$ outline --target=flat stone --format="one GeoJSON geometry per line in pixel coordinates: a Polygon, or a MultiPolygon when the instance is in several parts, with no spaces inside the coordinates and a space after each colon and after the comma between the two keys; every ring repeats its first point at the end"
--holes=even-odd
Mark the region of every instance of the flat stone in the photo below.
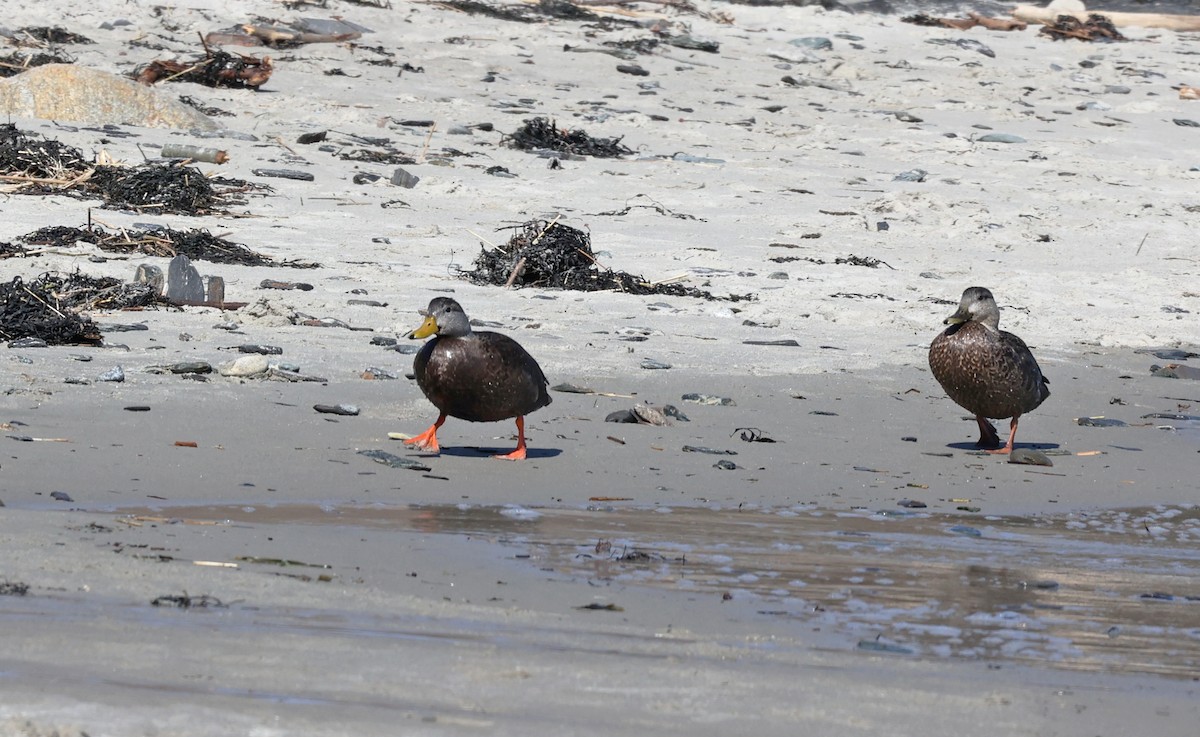
{"type": "Polygon", "coordinates": [[[118,75],[73,64],[47,64],[0,81],[0,113],[9,116],[37,118],[97,125],[112,124],[162,128],[217,130],[220,126],[198,111],[179,102],[174,96],[118,75]]]}

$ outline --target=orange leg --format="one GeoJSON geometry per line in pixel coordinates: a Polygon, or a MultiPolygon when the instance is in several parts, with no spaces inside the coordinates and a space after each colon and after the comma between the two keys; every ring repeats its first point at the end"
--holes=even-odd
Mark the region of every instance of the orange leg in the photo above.
{"type": "Polygon", "coordinates": [[[986,453],[997,454],[1010,454],[1013,448],[1018,424],[1019,415],[1013,417],[1010,423],[1010,433],[1007,444],[1002,448],[987,450],[986,453]]]}
{"type": "Polygon", "coordinates": [[[980,432],[980,438],[976,445],[983,448],[994,448],[999,445],[999,438],[995,428],[984,416],[977,415],[976,419],[980,432]]]}
{"type": "Polygon", "coordinates": [[[445,413],[440,413],[434,424],[422,434],[403,441],[405,445],[412,445],[418,449],[438,454],[440,450],[437,440],[436,433],[445,421],[447,416],[445,413]]]}
{"type": "Polygon", "coordinates": [[[527,452],[524,429],[524,423],[523,416],[518,416],[515,421],[518,431],[518,444],[515,450],[507,454],[499,455],[493,457],[504,460],[525,460],[527,452]]]}

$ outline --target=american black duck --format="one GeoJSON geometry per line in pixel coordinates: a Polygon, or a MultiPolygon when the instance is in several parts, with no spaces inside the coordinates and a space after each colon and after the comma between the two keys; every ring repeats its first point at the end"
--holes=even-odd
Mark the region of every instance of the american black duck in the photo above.
{"type": "Polygon", "coordinates": [[[956,312],[944,321],[949,327],[934,339],[929,349],[929,364],[934,376],[952,400],[976,416],[981,436],[978,444],[992,453],[1005,454],[1011,453],[1020,416],[1038,407],[1049,395],[1048,382],[1026,344],[1017,335],[999,330],[999,309],[991,292],[984,287],[970,287],[964,291],[956,312]],[[1008,442],[1001,448],[996,430],[987,419],[1011,418],[1008,442]]]}
{"type": "Polygon", "coordinates": [[[436,432],[449,416],[473,422],[490,422],[515,418],[519,443],[513,452],[495,457],[510,460],[526,459],[524,416],[551,403],[547,379],[535,359],[510,337],[491,331],[473,331],[467,316],[460,305],[452,298],[438,297],[430,301],[423,323],[408,336],[417,340],[433,335],[417,354],[414,361],[414,371],[417,382],[424,394],[440,411],[439,417],[427,431],[403,442],[423,450],[439,453],[436,432]]]}

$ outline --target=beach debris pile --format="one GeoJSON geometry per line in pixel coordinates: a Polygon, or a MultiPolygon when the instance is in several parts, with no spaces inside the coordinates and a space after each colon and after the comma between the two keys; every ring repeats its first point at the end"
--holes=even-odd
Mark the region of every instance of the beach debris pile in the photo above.
{"type": "Polygon", "coordinates": [[[48,345],[99,344],[102,339],[99,327],[81,311],[96,309],[109,310],[148,306],[158,302],[158,296],[150,285],[126,283],[114,278],[88,276],[78,272],[68,274],[48,272],[29,282],[18,276],[0,286],[0,339],[10,342],[26,339],[43,342],[48,345]]]}
{"type": "Polygon", "coordinates": [[[667,295],[697,297],[709,300],[727,299],[731,301],[748,300],[749,296],[716,297],[706,291],[680,284],[674,280],[649,282],[644,277],[603,267],[598,263],[592,250],[590,236],[585,232],[558,222],[535,219],[511,228],[517,230],[506,244],[490,248],[484,246],[474,262],[475,269],[461,272],[461,276],[475,283],[502,286],[526,286],[581,291],[617,291],[640,295],[667,295]]]}
{"type": "Polygon", "coordinates": [[[217,263],[250,266],[283,266],[295,268],[318,268],[320,264],[300,260],[278,261],[238,244],[212,234],[206,229],[177,230],[167,227],[149,229],[125,228],[110,232],[98,225],[90,224],[86,227],[47,226],[20,237],[21,241],[32,246],[67,248],[81,242],[93,244],[103,251],[117,253],[133,253],[171,258],[183,253],[191,259],[217,263]]]}
{"type": "Polygon", "coordinates": [[[256,187],[244,181],[221,177],[207,177],[195,167],[176,162],[149,162],[135,167],[119,166],[102,154],[95,163],[86,160],[80,150],[36,133],[20,131],[13,123],[0,124],[0,192],[39,195],[57,194],[83,198],[100,198],[108,208],[125,208],[156,213],[199,215],[218,213],[223,207],[244,202],[237,196],[256,187]]]}
{"type": "Polygon", "coordinates": [[[1054,40],[1063,40],[1071,38],[1087,41],[1127,41],[1128,39],[1119,32],[1110,19],[1103,15],[1094,13],[1089,15],[1086,21],[1081,21],[1072,15],[1059,15],[1053,23],[1044,25],[1038,34],[1048,36],[1054,40]]]}
{"type": "Polygon", "coordinates": [[[555,122],[542,116],[524,121],[523,125],[512,133],[503,136],[502,142],[512,148],[527,151],[540,151],[545,150],[562,153],[600,158],[615,158],[633,154],[632,150],[620,142],[622,138],[594,138],[581,129],[574,130],[560,129],[555,122]]]}
{"type": "Polygon", "coordinates": [[[152,85],[160,81],[180,81],[196,83],[210,87],[222,87],[240,89],[256,89],[268,81],[273,71],[273,67],[270,57],[261,58],[231,53],[205,46],[205,57],[190,61],[155,60],[136,69],[132,76],[138,82],[147,85],[152,85]]]}

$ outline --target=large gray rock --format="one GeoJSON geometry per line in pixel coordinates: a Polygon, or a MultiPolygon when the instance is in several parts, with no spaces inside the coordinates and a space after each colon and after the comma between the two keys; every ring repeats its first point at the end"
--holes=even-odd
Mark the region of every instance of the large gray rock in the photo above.
{"type": "Polygon", "coordinates": [[[110,73],[69,64],[48,64],[0,81],[0,114],[19,117],[31,117],[96,125],[113,124],[153,127],[212,130],[219,127],[213,120],[157,89],[144,86],[132,80],[110,73]]]}

